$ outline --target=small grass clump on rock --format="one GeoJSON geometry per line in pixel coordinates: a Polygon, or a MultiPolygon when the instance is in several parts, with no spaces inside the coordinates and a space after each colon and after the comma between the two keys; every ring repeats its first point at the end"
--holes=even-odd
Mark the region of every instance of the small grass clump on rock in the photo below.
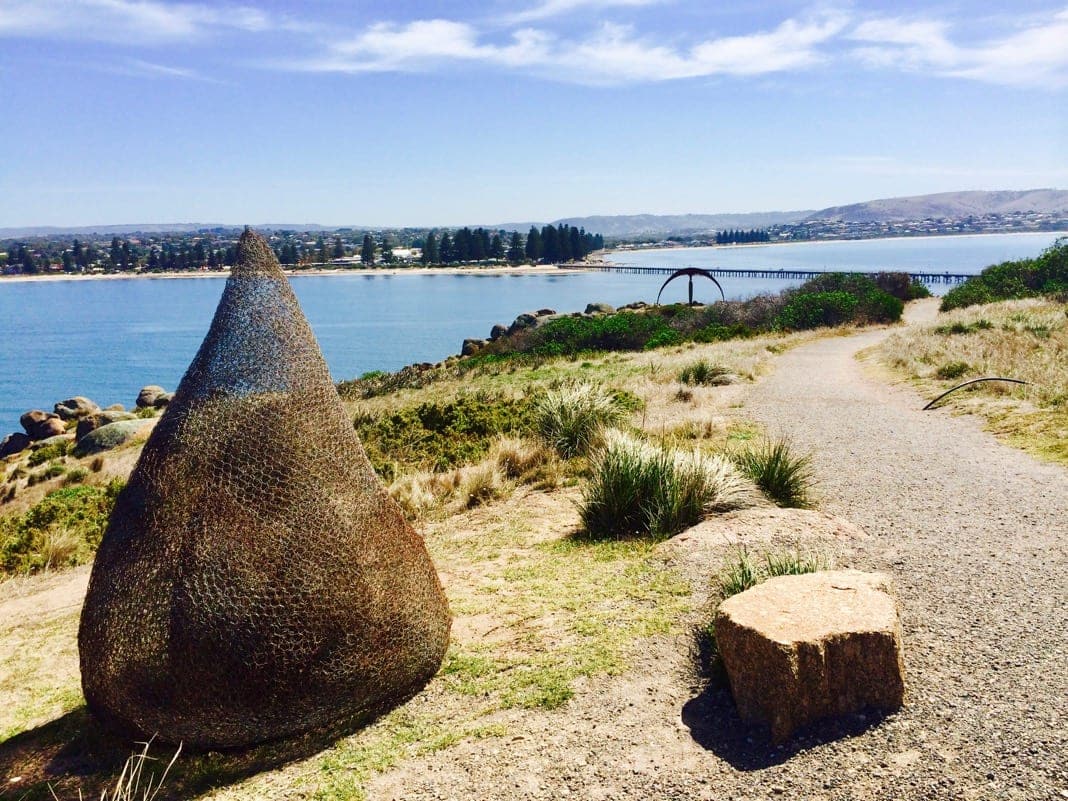
{"type": "Polygon", "coordinates": [[[596,455],[592,468],[592,476],[584,491],[579,508],[585,534],[594,538],[618,538],[636,536],[668,537],[698,522],[708,513],[751,505],[754,494],[751,484],[725,456],[705,454],[699,451],[680,451],[654,446],[621,432],[611,432],[603,449],[596,455]]]}
{"type": "Polygon", "coordinates": [[[613,393],[597,385],[586,383],[573,383],[548,391],[536,402],[534,409],[534,427],[539,438],[565,458],[587,454],[598,445],[605,430],[623,420],[628,412],[613,393]]]}
{"type": "Polygon", "coordinates": [[[774,441],[766,440],[759,445],[746,448],[735,457],[739,466],[756,484],[767,497],[780,507],[797,508],[807,508],[811,506],[811,486],[813,482],[813,475],[810,455],[795,455],[788,440],[784,437],[774,441]]]}

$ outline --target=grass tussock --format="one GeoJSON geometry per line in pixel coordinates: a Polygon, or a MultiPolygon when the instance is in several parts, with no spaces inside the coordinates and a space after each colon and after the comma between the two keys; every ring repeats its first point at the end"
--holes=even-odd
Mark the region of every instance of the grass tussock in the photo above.
{"type": "Polygon", "coordinates": [[[735,460],[743,472],[757,485],[767,498],[780,507],[795,508],[809,508],[812,504],[812,488],[814,477],[810,455],[796,453],[787,438],[783,437],[776,440],[765,440],[758,444],[749,446],[735,454],[735,460]]]}
{"type": "Polygon", "coordinates": [[[611,432],[602,449],[593,459],[591,478],[584,490],[579,509],[584,531],[591,538],[667,537],[695,524],[709,513],[752,505],[756,496],[753,486],[725,456],[693,450],[677,450],[655,446],[620,432],[611,432]]]}
{"type": "Polygon", "coordinates": [[[716,386],[731,383],[731,370],[721,365],[715,365],[704,359],[700,359],[683,368],[678,375],[678,379],[682,384],[689,385],[716,386]]]}
{"type": "Polygon", "coordinates": [[[565,459],[588,454],[601,443],[604,432],[609,428],[622,422],[628,412],[613,393],[601,386],[585,382],[576,382],[545,392],[535,403],[533,414],[535,431],[540,439],[565,459]]]}
{"type": "Polygon", "coordinates": [[[938,325],[906,330],[890,337],[874,351],[881,362],[896,373],[915,382],[925,397],[932,398],[964,380],[980,377],[1008,377],[1028,382],[1027,386],[1002,382],[989,382],[973,385],[946,398],[947,407],[981,414],[996,433],[1039,456],[1068,464],[1068,308],[1063,304],[1046,298],[1008,301],[960,309],[941,315],[938,325]]]}

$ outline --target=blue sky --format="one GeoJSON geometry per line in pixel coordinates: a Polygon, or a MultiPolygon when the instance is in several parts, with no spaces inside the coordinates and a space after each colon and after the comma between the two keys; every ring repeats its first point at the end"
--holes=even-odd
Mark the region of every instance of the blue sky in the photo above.
{"type": "Polygon", "coordinates": [[[813,208],[883,197],[958,189],[1068,187],[1068,5],[1061,3],[898,2],[893,4],[781,2],[715,3],[705,0],[490,0],[486,2],[294,2],[192,3],[157,0],[0,0],[0,104],[4,118],[0,170],[0,226],[209,221],[230,223],[311,222],[334,225],[451,225],[551,219],[588,214],[728,212],[813,208]]]}

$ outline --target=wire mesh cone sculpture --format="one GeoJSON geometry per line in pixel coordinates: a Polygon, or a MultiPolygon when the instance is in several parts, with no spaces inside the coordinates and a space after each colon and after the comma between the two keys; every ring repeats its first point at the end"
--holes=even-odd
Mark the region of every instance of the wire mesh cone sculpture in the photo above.
{"type": "Polygon", "coordinates": [[[238,244],[239,257],[206,338],[144,450],[117,503],[95,559],[78,635],[83,687],[91,712],[119,731],[202,747],[236,747],[310,731],[354,726],[419,691],[436,671],[447,647],[450,618],[444,593],[425,547],[377,479],[340,402],[315,339],[271,250],[263,239],[247,230],[238,244]]]}

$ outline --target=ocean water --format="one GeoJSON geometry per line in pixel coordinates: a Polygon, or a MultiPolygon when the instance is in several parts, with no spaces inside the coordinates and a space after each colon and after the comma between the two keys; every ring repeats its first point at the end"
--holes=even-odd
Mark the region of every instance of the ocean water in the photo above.
{"type": "MultiPolygon", "coordinates": [[[[219,278],[192,277],[168,279],[119,279],[95,281],[0,282],[0,437],[19,429],[19,414],[34,407],[51,411],[53,403],[73,395],[86,395],[104,407],[115,402],[131,406],[141,386],[154,383],[173,391],[206,333],[225,282],[219,278]]],[[[508,324],[521,312],[548,307],[561,312],[580,311],[592,300],[619,305],[638,300],[653,302],[665,276],[563,271],[538,275],[367,275],[299,276],[292,283],[336,380],[352,378],[371,370],[393,370],[414,362],[437,361],[459,350],[465,337],[485,337],[494,323],[508,324]]],[[[1018,235],[683,249],[613,254],[613,262],[661,266],[699,266],[972,272],[1005,259],[1037,255],[1056,238],[1055,234],[1018,235]]],[[[785,289],[794,281],[720,279],[729,299],[785,289]]],[[[663,302],[685,301],[686,283],[678,280],[664,292],[663,302]]],[[[714,289],[696,281],[696,299],[714,299],[714,289]]]]}

